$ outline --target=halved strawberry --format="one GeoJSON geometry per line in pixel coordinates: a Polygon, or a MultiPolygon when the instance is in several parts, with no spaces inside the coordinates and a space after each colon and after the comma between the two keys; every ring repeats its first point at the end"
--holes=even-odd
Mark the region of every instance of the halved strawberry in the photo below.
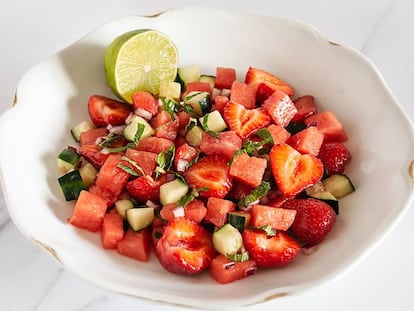
{"type": "Polygon", "coordinates": [[[200,197],[213,197],[222,198],[227,195],[231,187],[231,182],[229,176],[229,169],[226,158],[216,155],[207,155],[189,168],[184,174],[185,179],[189,186],[194,189],[204,189],[199,191],[200,197]]]}
{"type": "Polygon", "coordinates": [[[263,103],[275,90],[279,90],[290,96],[294,94],[293,88],[287,83],[276,76],[264,70],[252,67],[249,67],[245,77],[245,83],[256,86],[256,98],[259,104],[263,103]]]}
{"type": "Polygon", "coordinates": [[[196,222],[189,220],[183,217],[179,217],[172,220],[167,224],[161,238],[155,243],[155,253],[161,264],[167,271],[180,274],[196,274],[205,270],[210,266],[211,262],[215,255],[215,251],[212,244],[210,233],[196,222]]]}
{"type": "Polygon", "coordinates": [[[343,144],[338,142],[328,142],[323,144],[318,155],[325,167],[329,176],[336,173],[342,174],[345,170],[345,166],[350,162],[352,157],[350,152],[347,147],[343,144]]]}
{"type": "Polygon", "coordinates": [[[150,200],[154,202],[159,202],[159,189],[162,184],[166,182],[166,177],[162,176],[155,180],[149,175],[145,175],[128,182],[126,186],[126,189],[131,196],[140,203],[144,203],[150,200]]]}
{"type": "Polygon", "coordinates": [[[127,104],[104,96],[98,95],[93,95],[89,98],[88,105],[88,111],[92,122],[98,127],[104,127],[109,124],[114,125],[121,125],[125,124],[125,121],[131,112],[131,106],[127,104]]]}
{"type": "Polygon", "coordinates": [[[230,101],[229,101],[224,108],[223,115],[226,122],[230,130],[235,131],[241,138],[245,138],[259,129],[267,126],[270,122],[270,116],[261,109],[260,108],[252,109],[246,109],[243,105],[230,101]]]}
{"type": "Polygon", "coordinates": [[[317,108],[314,97],[310,95],[305,95],[294,100],[294,104],[297,110],[296,114],[294,116],[291,121],[294,122],[302,122],[308,117],[312,115],[317,113],[317,108]]]}
{"type": "Polygon", "coordinates": [[[323,175],[324,168],[320,159],[310,154],[301,154],[292,147],[286,144],[280,144],[273,147],[270,152],[270,161],[273,174],[274,177],[279,189],[284,196],[294,196],[309,186],[313,185],[319,181],[323,175]]]}
{"type": "Polygon", "coordinates": [[[191,162],[196,159],[199,153],[197,149],[191,146],[186,143],[185,143],[177,147],[174,158],[174,165],[177,171],[177,172],[181,173],[185,171],[190,165],[191,162]]]}
{"type": "Polygon", "coordinates": [[[246,228],[243,232],[242,236],[244,245],[250,256],[256,263],[257,267],[262,268],[275,268],[287,265],[295,259],[300,250],[300,247],[296,240],[291,237],[286,233],[282,231],[277,231],[275,236],[268,236],[263,230],[249,229],[246,228]]]}
{"type": "Polygon", "coordinates": [[[303,242],[305,247],[310,247],[320,243],[332,229],[336,221],[336,215],[333,209],[326,203],[320,200],[310,198],[305,199],[295,199],[287,200],[282,206],[282,208],[296,210],[296,217],[290,229],[301,242],[303,242]]]}

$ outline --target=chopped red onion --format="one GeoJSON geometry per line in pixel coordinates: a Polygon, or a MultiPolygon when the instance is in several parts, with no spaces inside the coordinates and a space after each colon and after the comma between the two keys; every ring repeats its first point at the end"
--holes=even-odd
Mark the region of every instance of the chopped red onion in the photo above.
{"type": "Polygon", "coordinates": [[[259,203],[265,205],[269,202],[269,198],[266,196],[264,197],[259,200],[261,202],[259,203]]]}
{"type": "Polygon", "coordinates": [[[104,138],[103,137],[99,137],[95,140],[95,144],[98,145],[101,143],[104,138]]]}
{"type": "Polygon", "coordinates": [[[238,208],[242,211],[249,212],[252,206],[253,205],[249,205],[247,206],[241,206],[238,208]]]}
{"type": "Polygon", "coordinates": [[[257,267],[250,267],[245,270],[245,274],[246,276],[250,276],[255,274],[257,270],[257,267]]]}
{"type": "Polygon", "coordinates": [[[221,94],[221,90],[217,88],[213,88],[212,91],[212,100],[216,99],[214,98],[220,95],[221,94]]]}
{"type": "Polygon", "coordinates": [[[185,171],[187,167],[189,162],[188,161],[183,159],[179,159],[177,163],[176,169],[180,172],[185,171]]]}
{"type": "Polygon", "coordinates": [[[121,125],[119,126],[111,127],[111,129],[109,129],[110,133],[117,134],[119,135],[120,133],[121,135],[126,126],[125,125],[121,125]]]}
{"type": "Polygon", "coordinates": [[[230,262],[229,262],[223,265],[225,269],[226,270],[227,270],[234,266],[235,264],[236,263],[232,261],[230,262]]]}
{"type": "Polygon", "coordinates": [[[135,109],[134,113],[139,116],[140,116],[145,119],[148,120],[150,120],[152,118],[152,114],[146,110],[142,108],[139,108],[135,109]]]}
{"type": "Polygon", "coordinates": [[[134,114],[132,111],[128,116],[125,121],[126,124],[129,124],[131,122],[132,118],[134,115],[134,114]]]}
{"type": "Polygon", "coordinates": [[[176,177],[174,173],[168,173],[167,176],[167,182],[174,180],[176,177]]]}
{"type": "Polygon", "coordinates": [[[149,199],[146,203],[146,206],[149,207],[157,208],[161,206],[155,203],[150,200],[149,199]]]}
{"type": "Polygon", "coordinates": [[[230,91],[232,90],[228,89],[222,89],[221,94],[222,96],[226,96],[229,97],[230,95],[230,91]]]}
{"type": "Polygon", "coordinates": [[[317,246],[312,246],[314,247],[306,248],[302,248],[301,251],[304,255],[308,256],[313,254],[314,253],[315,253],[318,248],[317,246]]]}
{"type": "Polygon", "coordinates": [[[178,207],[174,209],[173,212],[175,218],[182,217],[183,217],[185,216],[185,212],[183,207],[178,207]]]}

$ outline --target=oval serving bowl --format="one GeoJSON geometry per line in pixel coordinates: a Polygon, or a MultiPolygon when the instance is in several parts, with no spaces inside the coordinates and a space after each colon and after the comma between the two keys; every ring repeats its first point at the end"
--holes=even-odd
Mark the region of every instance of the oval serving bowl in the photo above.
{"type": "Polygon", "coordinates": [[[15,104],[0,118],[0,170],[6,202],[12,219],[24,235],[44,248],[64,266],[83,278],[101,287],[125,294],[165,302],[205,308],[220,308],[251,304],[303,291],[341,276],[366,255],[405,214],[413,198],[411,161],[414,153],[413,127],[374,66],[361,54],[345,47],[332,43],[312,27],[301,23],[280,18],[248,15],[206,8],[187,8],[166,12],[153,18],[132,16],[116,20],[100,27],[64,50],[35,66],[23,76],[17,88],[15,104]],[[67,223],[74,203],[66,203],[56,180],[60,175],[56,163],[56,156],[62,148],[73,143],[69,129],[88,117],[86,104],[89,96],[95,94],[114,96],[106,85],[103,69],[104,48],[117,36],[127,31],[142,28],[154,28],[166,34],[176,43],[179,53],[179,66],[198,64],[203,73],[214,74],[216,66],[235,67],[241,81],[250,65],[275,73],[294,87],[297,96],[308,94],[314,95],[321,110],[329,109],[335,112],[346,128],[350,138],[347,144],[354,158],[346,170],[356,187],[356,192],[342,199],[340,215],[333,231],[311,256],[301,255],[290,265],[283,269],[259,271],[255,276],[227,285],[218,285],[206,273],[193,277],[174,275],[163,270],[153,254],[150,263],[143,263],[121,256],[117,252],[102,249],[100,235],[77,229],[67,223]],[[386,143],[392,140],[392,148],[386,143]]]}

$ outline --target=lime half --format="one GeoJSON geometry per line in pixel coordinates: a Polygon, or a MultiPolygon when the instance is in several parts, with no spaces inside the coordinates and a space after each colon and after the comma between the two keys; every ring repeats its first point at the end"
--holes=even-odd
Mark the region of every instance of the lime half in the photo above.
{"type": "Polygon", "coordinates": [[[138,91],[146,91],[155,95],[159,93],[160,84],[164,80],[174,81],[177,73],[178,53],[175,45],[167,36],[157,31],[149,29],[142,29],[128,32],[123,34],[116,38],[107,48],[105,52],[105,69],[106,79],[113,92],[120,98],[132,104],[132,94],[138,91]]]}

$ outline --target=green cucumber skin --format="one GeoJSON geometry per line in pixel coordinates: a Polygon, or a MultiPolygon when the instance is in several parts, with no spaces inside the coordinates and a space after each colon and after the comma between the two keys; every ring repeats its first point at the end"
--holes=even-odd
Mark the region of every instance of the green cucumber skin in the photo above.
{"type": "Polygon", "coordinates": [[[58,179],[59,184],[65,197],[66,201],[70,201],[75,200],[79,197],[80,192],[87,189],[87,187],[83,181],[80,174],[78,170],[74,170],[64,175],[59,178],[58,179]]]}

